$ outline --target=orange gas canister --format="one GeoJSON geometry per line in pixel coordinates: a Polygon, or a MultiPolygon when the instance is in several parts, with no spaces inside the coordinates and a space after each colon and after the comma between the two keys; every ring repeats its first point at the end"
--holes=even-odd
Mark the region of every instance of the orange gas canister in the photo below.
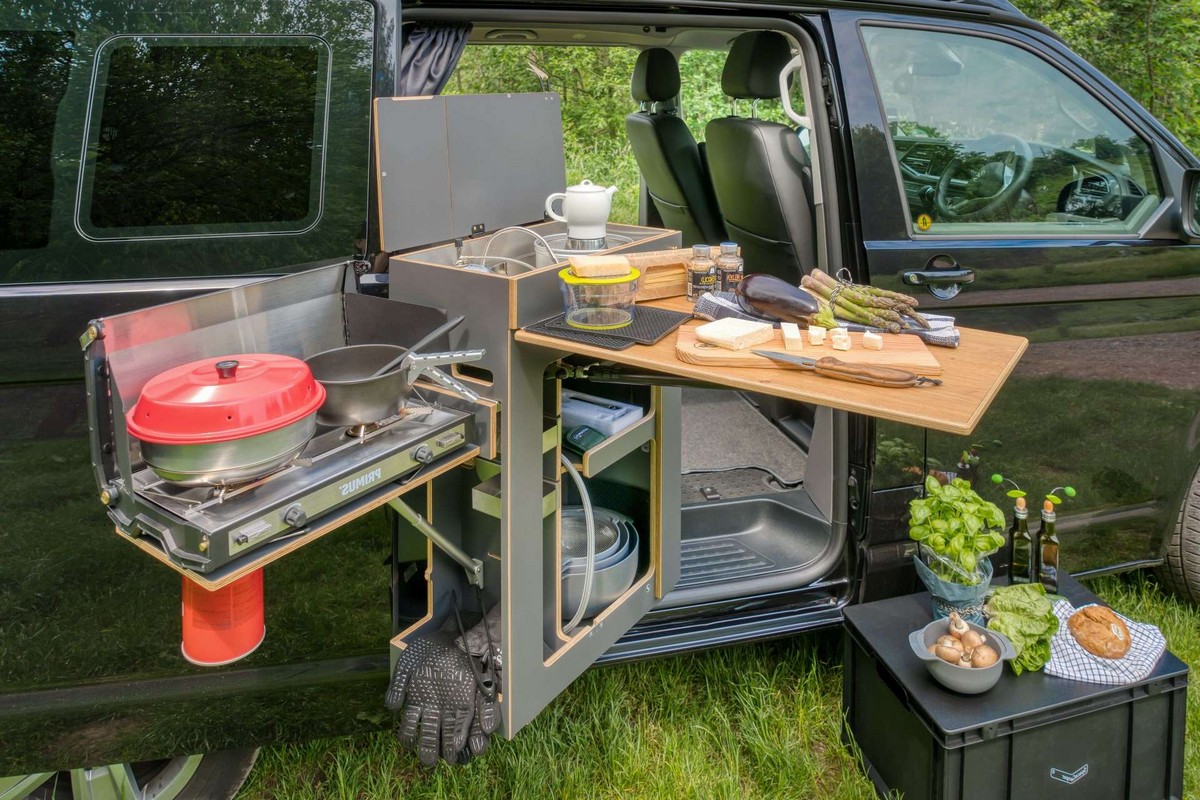
{"type": "Polygon", "coordinates": [[[259,569],[223,588],[210,592],[187,578],[183,578],[182,601],[182,654],[191,663],[202,666],[220,666],[234,662],[252,653],[261,643],[265,636],[262,569],[259,569]]]}

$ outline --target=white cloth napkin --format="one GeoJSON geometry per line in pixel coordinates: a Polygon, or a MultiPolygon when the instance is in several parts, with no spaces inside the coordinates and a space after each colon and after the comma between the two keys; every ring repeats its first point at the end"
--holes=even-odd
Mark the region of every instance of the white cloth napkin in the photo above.
{"type": "Polygon", "coordinates": [[[1117,613],[1129,630],[1131,642],[1128,652],[1120,659],[1101,658],[1085,650],[1070,633],[1068,620],[1076,610],[1068,601],[1061,600],[1053,604],[1053,611],[1060,621],[1059,629],[1051,640],[1051,657],[1045,668],[1045,673],[1068,679],[1095,683],[1119,685],[1144,680],[1151,673],[1166,649],[1166,639],[1156,626],[1132,621],[1117,613]]]}

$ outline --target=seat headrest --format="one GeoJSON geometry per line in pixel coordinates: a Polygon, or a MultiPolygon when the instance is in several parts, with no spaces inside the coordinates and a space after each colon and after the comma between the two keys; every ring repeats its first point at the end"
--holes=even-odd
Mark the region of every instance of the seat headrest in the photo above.
{"type": "Polygon", "coordinates": [[[669,100],[677,96],[680,90],[680,75],[678,65],[674,55],[666,48],[651,48],[641,52],[637,58],[631,83],[631,95],[639,102],[661,102],[669,100]]]}
{"type": "Polygon", "coordinates": [[[776,99],[780,98],[779,85],[779,75],[792,57],[791,48],[785,36],[775,31],[749,31],[738,36],[734,41],[725,63],[722,75],[722,87],[725,94],[738,99],[776,99]]]}

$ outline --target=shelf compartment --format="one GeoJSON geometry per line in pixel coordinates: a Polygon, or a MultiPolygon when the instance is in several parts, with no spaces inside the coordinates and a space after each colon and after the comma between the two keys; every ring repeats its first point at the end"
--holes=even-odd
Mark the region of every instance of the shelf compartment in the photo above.
{"type": "MultiPolygon", "coordinates": [[[[476,485],[472,490],[472,508],[477,511],[500,520],[503,508],[501,488],[502,475],[498,474],[476,485]]],[[[558,483],[542,479],[542,514],[543,518],[555,513],[558,503],[558,483]]]]}
{"type": "Polygon", "coordinates": [[[554,451],[558,444],[561,438],[561,425],[558,418],[549,416],[543,416],[542,451],[543,454],[554,451]]]}
{"type": "Polygon", "coordinates": [[[655,411],[651,409],[637,422],[631,426],[584,452],[580,462],[582,476],[589,478],[593,478],[626,456],[650,442],[655,437],[656,427],[655,411]]]}

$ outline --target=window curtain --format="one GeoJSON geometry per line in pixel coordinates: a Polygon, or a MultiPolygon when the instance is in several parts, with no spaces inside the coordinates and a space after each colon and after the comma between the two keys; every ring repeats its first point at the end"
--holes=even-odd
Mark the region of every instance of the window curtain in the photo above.
{"type": "Polygon", "coordinates": [[[462,24],[410,24],[402,25],[402,37],[399,70],[400,74],[398,95],[403,96],[422,96],[439,94],[449,79],[465,47],[472,26],[468,23],[462,24]]]}

